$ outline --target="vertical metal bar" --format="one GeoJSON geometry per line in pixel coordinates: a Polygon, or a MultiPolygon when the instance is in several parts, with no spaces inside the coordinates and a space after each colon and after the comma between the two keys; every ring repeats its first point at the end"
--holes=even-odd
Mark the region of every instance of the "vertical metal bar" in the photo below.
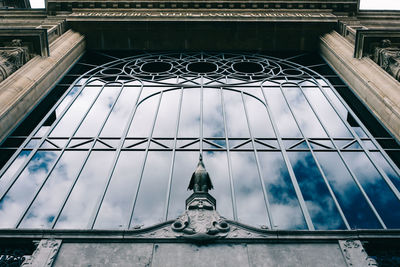
{"type": "Polygon", "coordinates": [[[220,88],[220,98],[222,110],[224,127],[225,131],[225,141],[226,143],[227,155],[228,171],[230,184],[231,190],[231,194],[232,200],[231,198],[232,203],[234,220],[238,220],[237,211],[236,200],[234,188],[234,183],[232,175],[232,165],[230,153],[230,147],[226,119],[225,106],[223,92],[223,88],[220,88]]]}
{"type": "Polygon", "coordinates": [[[162,90],[159,94],[160,94],[159,99],[154,117],[152,127],[150,131],[147,145],[143,162],[141,169],[140,176],[136,192],[135,197],[133,202],[129,213],[130,215],[128,226],[128,230],[131,227],[134,211],[139,193],[142,180],[147,159],[149,149],[151,142],[151,140],[154,130],[157,119],[160,106],[163,94],[162,90]]]}
{"type": "Polygon", "coordinates": [[[183,93],[184,91],[183,86],[180,90],[180,98],[179,100],[176,125],[174,141],[172,155],[170,167],[168,183],[164,211],[164,219],[167,220],[168,218],[169,205],[171,188],[172,184],[173,174],[175,163],[176,148],[177,144],[177,139],[180,122],[180,117],[183,99],[183,93]]]}
{"type": "MultiPolygon", "coordinates": [[[[348,230],[351,229],[351,228],[337,199],[321,166],[310,144],[308,139],[305,135],[301,128],[297,118],[288,101],[283,89],[282,90],[282,86],[280,86],[280,91],[281,91],[286,103],[287,104],[292,115],[301,133],[314,160],[320,173],[321,174],[331,196],[338,210],[340,215],[348,230]]],[[[314,109],[312,107],[307,98],[306,99],[306,100],[309,105],[316,116],[321,125],[328,137],[330,137],[329,133],[324,126],[320,120],[314,109]]],[[[301,86],[294,84],[303,93],[301,86]]]]}
{"type": "Polygon", "coordinates": [[[254,140],[254,136],[253,136],[250,124],[249,117],[245,101],[243,94],[243,91],[241,91],[241,97],[245,113],[245,115],[247,123],[253,149],[253,151],[256,161],[257,170],[260,181],[262,188],[263,195],[267,211],[269,221],[270,225],[270,229],[273,229],[274,224],[271,212],[270,204],[268,199],[268,195],[266,189],[262,176],[262,175],[259,158],[258,155],[254,140]]]}
{"type": "Polygon", "coordinates": [[[290,176],[297,197],[299,202],[300,208],[302,212],[309,230],[315,230],[314,226],[312,222],[311,217],[308,211],[298,183],[292,167],[290,162],[285,148],[281,137],[276,123],[269,106],[267,98],[264,91],[263,84],[262,86],[261,84],[260,89],[262,93],[266,104],[266,108],[268,112],[271,123],[277,139],[279,146],[280,146],[282,155],[290,176]]]}
{"type": "Polygon", "coordinates": [[[203,112],[204,90],[203,85],[204,83],[203,76],[201,76],[201,80],[200,95],[200,123],[199,127],[200,135],[200,152],[201,156],[203,152],[203,120],[204,120],[203,116],[203,112]]]}

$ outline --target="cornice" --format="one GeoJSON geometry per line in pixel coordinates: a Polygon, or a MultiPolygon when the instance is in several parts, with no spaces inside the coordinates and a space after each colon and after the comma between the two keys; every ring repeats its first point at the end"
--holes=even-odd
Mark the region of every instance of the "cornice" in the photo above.
{"type": "Polygon", "coordinates": [[[48,10],[50,13],[83,9],[201,9],[205,10],[210,9],[235,9],[239,10],[246,9],[265,9],[263,10],[278,9],[301,10],[305,9],[318,10],[316,9],[330,10],[334,12],[355,12],[357,9],[357,0],[335,0],[331,1],[313,0],[293,0],[289,1],[275,0],[253,0],[249,1],[239,0],[224,0],[220,1],[214,0],[200,0],[196,1],[180,0],[171,1],[151,0],[142,1],[138,0],[120,0],[116,1],[106,0],[79,1],[67,0],[48,0],[48,10]]]}

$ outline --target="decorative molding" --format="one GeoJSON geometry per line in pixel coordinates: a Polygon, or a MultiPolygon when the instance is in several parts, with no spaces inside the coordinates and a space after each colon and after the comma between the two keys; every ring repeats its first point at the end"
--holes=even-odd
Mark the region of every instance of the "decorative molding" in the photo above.
{"type": "Polygon", "coordinates": [[[350,267],[357,267],[374,266],[378,266],[376,261],[372,258],[368,256],[359,240],[338,240],[340,248],[347,264],[350,267]]]}
{"type": "Polygon", "coordinates": [[[37,247],[32,256],[26,259],[21,266],[26,266],[26,267],[30,266],[34,267],[43,266],[52,266],[53,263],[55,259],[60,248],[62,242],[61,240],[51,239],[42,239],[39,243],[37,247]]]}
{"type": "Polygon", "coordinates": [[[264,9],[277,9],[306,10],[327,10],[337,12],[356,12],[357,8],[357,0],[334,0],[330,1],[322,0],[305,0],[279,1],[264,0],[248,1],[228,1],[224,0],[198,1],[159,1],[155,0],[151,1],[140,1],[130,0],[122,1],[100,0],[85,1],[67,0],[48,0],[48,10],[52,13],[59,11],[71,11],[79,9],[133,9],[171,9],[175,10],[180,9],[200,9],[204,10],[217,9],[221,10],[224,9],[264,9]]]}
{"type": "Polygon", "coordinates": [[[336,16],[328,12],[284,12],[246,11],[238,12],[240,11],[202,11],[204,12],[196,11],[133,11],[103,11],[99,11],[78,11],[74,12],[67,17],[72,18],[78,17],[79,18],[95,17],[104,18],[141,18],[139,17],[148,18],[182,18],[180,17],[189,18],[319,18],[336,18],[336,16]]]}

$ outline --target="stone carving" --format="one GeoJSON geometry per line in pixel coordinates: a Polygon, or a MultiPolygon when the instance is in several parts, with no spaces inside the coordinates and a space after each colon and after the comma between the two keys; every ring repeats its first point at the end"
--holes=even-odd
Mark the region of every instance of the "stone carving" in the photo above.
{"type": "Polygon", "coordinates": [[[357,267],[358,266],[362,267],[363,266],[378,266],[376,260],[368,256],[359,240],[339,240],[339,245],[341,249],[347,264],[349,266],[357,267]]]}
{"type": "Polygon", "coordinates": [[[36,249],[31,257],[25,260],[21,266],[52,266],[53,263],[56,257],[61,245],[61,240],[48,239],[44,239],[39,242],[39,243],[36,249]]]}
{"type": "Polygon", "coordinates": [[[210,190],[213,189],[213,186],[209,175],[205,168],[204,164],[202,160],[202,156],[200,153],[199,160],[197,167],[195,171],[192,175],[188,188],[188,190],[193,190],[195,193],[199,192],[203,192],[207,193],[209,189],[210,190]]]}
{"type": "Polygon", "coordinates": [[[198,241],[207,241],[226,237],[230,227],[223,217],[221,217],[215,209],[215,199],[207,193],[194,193],[187,199],[186,209],[185,213],[172,223],[171,227],[174,232],[175,230],[177,238],[183,238],[198,241]]]}
{"type": "Polygon", "coordinates": [[[34,55],[29,54],[29,49],[27,46],[23,46],[22,41],[18,39],[13,39],[9,45],[4,47],[0,47],[0,82],[4,80],[23,65],[34,55]]]}
{"type": "Polygon", "coordinates": [[[373,60],[387,72],[391,75],[397,80],[400,81],[400,48],[398,47],[392,46],[391,41],[387,39],[381,41],[380,46],[374,48],[373,60]]]}

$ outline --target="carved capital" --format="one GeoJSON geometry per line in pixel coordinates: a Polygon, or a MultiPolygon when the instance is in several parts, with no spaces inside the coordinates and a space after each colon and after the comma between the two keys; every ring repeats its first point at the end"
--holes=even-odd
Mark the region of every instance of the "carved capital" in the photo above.
{"type": "Polygon", "coordinates": [[[12,43],[5,45],[7,46],[0,47],[0,82],[4,80],[23,65],[33,57],[33,54],[30,54],[30,50],[28,46],[23,46],[21,39],[15,39],[10,42],[12,43]]]}
{"type": "Polygon", "coordinates": [[[339,245],[348,266],[354,267],[371,266],[378,266],[376,260],[368,256],[359,240],[339,240],[339,245]]]}

